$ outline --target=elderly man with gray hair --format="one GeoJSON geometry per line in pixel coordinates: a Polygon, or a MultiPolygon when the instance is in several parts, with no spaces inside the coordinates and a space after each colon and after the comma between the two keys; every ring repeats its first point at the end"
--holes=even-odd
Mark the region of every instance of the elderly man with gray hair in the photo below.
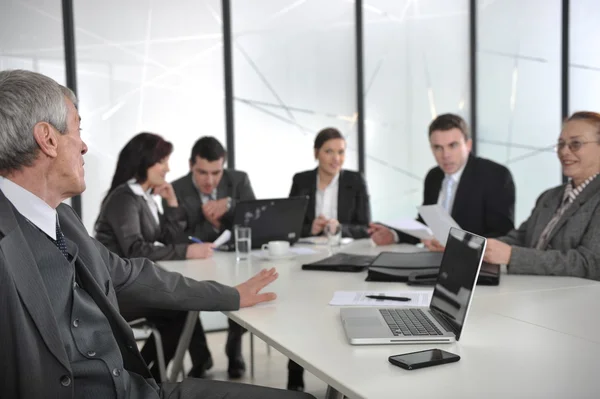
{"type": "Polygon", "coordinates": [[[80,119],[74,94],[48,77],[32,72],[16,70],[0,72],[0,312],[2,319],[0,326],[0,392],[2,397],[19,398],[221,398],[310,398],[310,395],[241,384],[191,379],[178,383],[164,383],[159,387],[151,375],[138,350],[131,330],[119,313],[117,299],[150,308],[181,310],[232,310],[275,299],[275,293],[259,293],[263,288],[277,278],[276,270],[264,270],[251,279],[235,287],[228,287],[212,281],[199,282],[163,270],[147,259],[121,259],[90,237],[75,212],[61,201],[84,192],[85,188],[83,155],[89,150],[80,135],[80,119]]]}

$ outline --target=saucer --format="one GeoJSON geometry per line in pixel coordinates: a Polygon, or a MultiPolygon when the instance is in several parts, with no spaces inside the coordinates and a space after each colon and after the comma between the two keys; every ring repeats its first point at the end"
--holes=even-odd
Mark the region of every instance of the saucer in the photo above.
{"type": "Polygon", "coordinates": [[[253,254],[255,256],[260,259],[267,260],[282,260],[291,259],[293,258],[297,255],[291,251],[286,254],[277,256],[272,256],[267,252],[261,252],[253,254]]]}

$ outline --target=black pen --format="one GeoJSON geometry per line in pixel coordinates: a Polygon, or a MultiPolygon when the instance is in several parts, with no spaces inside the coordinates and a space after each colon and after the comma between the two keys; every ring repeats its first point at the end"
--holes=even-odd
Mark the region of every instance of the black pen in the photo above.
{"type": "Polygon", "coordinates": [[[366,299],[367,298],[379,300],[388,300],[401,301],[405,302],[407,301],[411,301],[411,298],[405,297],[386,296],[384,295],[366,295],[366,299]]]}

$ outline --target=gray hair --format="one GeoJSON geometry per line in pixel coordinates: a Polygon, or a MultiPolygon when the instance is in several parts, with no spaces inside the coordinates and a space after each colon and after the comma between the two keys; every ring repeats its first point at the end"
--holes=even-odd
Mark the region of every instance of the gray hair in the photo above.
{"type": "Polygon", "coordinates": [[[62,134],[66,133],[68,109],[65,100],[65,96],[76,105],[77,101],[73,92],[69,89],[60,85],[49,77],[33,72],[22,70],[0,71],[0,171],[7,172],[21,169],[33,164],[38,154],[39,148],[34,138],[33,131],[34,126],[40,122],[46,122],[52,125],[62,134]]]}

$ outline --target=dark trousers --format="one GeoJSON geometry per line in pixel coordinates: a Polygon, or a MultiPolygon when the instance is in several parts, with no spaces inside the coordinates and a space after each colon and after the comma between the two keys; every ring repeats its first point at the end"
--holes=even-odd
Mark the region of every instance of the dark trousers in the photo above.
{"type": "MultiPolygon", "coordinates": [[[[121,313],[127,321],[132,321],[137,319],[144,318],[154,325],[160,331],[165,361],[167,365],[173,358],[182,332],[184,327],[188,312],[158,309],[132,309],[125,307],[121,307],[121,313]]],[[[208,348],[204,331],[199,318],[198,320],[188,348],[193,365],[203,365],[211,356],[208,348]]],[[[160,376],[158,368],[156,345],[153,334],[145,343],[141,351],[142,356],[148,365],[153,376],[158,381],[160,381],[160,376]]]]}
{"type": "MultiPolygon", "coordinates": [[[[187,316],[188,311],[178,311],[158,309],[134,309],[127,306],[121,306],[121,314],[128,321],[144,318],[154,325],[161,334],[164,358],[167,365],[173,359],[187,316]]],[[[211,358],[211,354],[207,345],[205,333],[201,321],[198,317],[188,350],[194,367],[203,368],[211,358]]],[[[229,331],[225,351],[230,360],[242,357],[241,352],[242,334],[247,331],[229,318],[229,331]]],[[[153,334],[146,342],[141,351],[141,355],[150,367],[150,371],[155,379],[160,382],[160,375],[158,367],[156,346],[153,334]]]]}
{"type": "Polygon", "coordinates": [[[292,360],[290,359],[288,363],[288,385],[303,385],[303,378],[304,368],[292,360]]]}
{"type": "Polygon", "coordinates": [[[252,385],[237,383],[188,378],[179,383],[162,383],[160,394],[162,399],[203,399],[207,398],[248,399],[315,399],[314,396],[301,392],[289,391],[252,385]]]}
{"type": "Polygon", "coordinates": [[[226,354],[230,361],[242,357],[242,336],[247,330],[235,322],[228,318],[229,327],[227,341],[225,349],[226,354]]]}

